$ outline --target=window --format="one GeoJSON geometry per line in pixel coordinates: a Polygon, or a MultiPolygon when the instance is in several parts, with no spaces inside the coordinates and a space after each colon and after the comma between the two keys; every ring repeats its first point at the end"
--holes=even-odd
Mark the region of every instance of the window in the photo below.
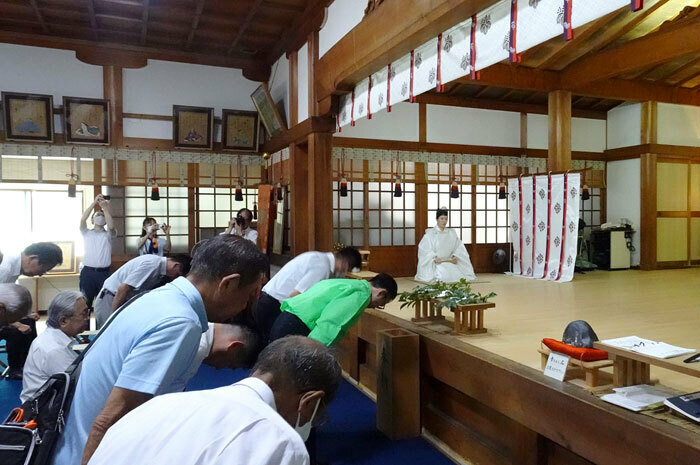
{"type": "Polygon", "coordinates": [[[590,233],[593,228],[598,228],[601,224],[601,188],[589,188],[590,198],[589,200],[580,199],[580,218],[587,224],[584,230],[584,234],[590,233]]]}
{"type": "Polygon", "coordinates": [[[492,243],[505,243],[509,241],[508,213],[508,199],[498,199],[498,185],[488,185],[478,184],[475,189],[475,205],[476,223],[475,232],[477,244],[492,243]]]}
{"type": "Polygon", "coordinates": [[[460,194],[458,198],[450,198],[450,191],[451,185],[447,183],[437,184],[433,183],[428,185],[428,227],[435,226],[437,209],[441,207],[447,207],[449,212],[449,218],[448,227],[454,229],[464,243],[472,243],[472,186],[468,184],[466,185],[458,185],[460,194]]]}
{"type": "Polygon", "coordinates": [[[394,182],[368,182],[368,189],[369,246],[394,246],[415,245],[415,183],[402,183],[402,197],[394,197],[394,182]]]}
{"type": "Polygon", "coordinates": [[[227,187],[200,187],[195,189],[196,201],[197,240],[211,237],[224,231],[227,227],[231,218],[235,217],[238,211],[242,208],[249,208],[253,213],[257,200],[258,192],[257,188],[242,188],[243,200],[240,201],[235,200],[235,188],[227,187]]]}
{"type": "Polygon", "coordinates": [[[340,181],[333,181],[333,213],[334,235],[334,242],[339,242],[347,246],[365,247],[364,195],[364,183],[360,182],[347,182],[348,193],[347,197],[340,197],[340,181]]]}

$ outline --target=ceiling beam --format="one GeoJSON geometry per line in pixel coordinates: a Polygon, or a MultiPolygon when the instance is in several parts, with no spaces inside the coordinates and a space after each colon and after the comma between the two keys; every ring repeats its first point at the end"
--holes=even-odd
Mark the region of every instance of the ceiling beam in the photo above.
{"type": "MultiPolygon", "coordinates": [[[[523,113],[548,115],[548,105],[529,104],[516,102],[511,102],[500,100],[482,99],[448,95],[436,93],[425,93],[420,95],[416,96],[416,102],[425,104],[472,108],[516,112],[523,113]]],[[[598,119],[605,120],[607,116],[606,112],[600,111],[573,109],[572,116],[581,118],[598,119]]]]}
{"type": "Polygon", "coordinates": [[[31,6],[34,11],[36,17],[41,26],[44,33],[49,33],[49,29],[47,25],[39,8],[36,0],[30,0],[30,2],[31,6]]]}
{"type": "Polygon", "coordinates": [[[304,7],[287,4],[275,2],[273,1],[265,0],[262,5],[262,7],[269,8],[279,11],[282,11],[295,14],[301,13],[304,11],[304,7]]]}
{"type": "Polygon", "coordinates": [[[627,42],[617,47],[605,50],[578,61],[569,66],[563,71],[562,80],[571,86],[581,85],[609,78],[647,66],[652,66],[690,54],[700,52],[700,19],[693,19],[648,35],[627,42]]]}
{"type": "Polygon", "coordinates": [[[188,51],[191,48],[195,35],[202,13],[204,6],[206,0],[199,0],[197,4],[191,27],[185,47],[188,51]]]}
{"type": "Polygon", "coordinates": [[[99,40],[98,27],[95,13],[94,2],[93,0],[86,0],[89,16],[92,32],[93,37],[95,40],[99,40]]]}
{"type": "Polygon", "coordinates": [[[239,27],[236,35],[228,50],[228,55],[232,54],[239,42],[245,32],[252,21],[253,18],[262,4],[264,0],[255,0],[255,2],[250,8],[243,22],[239,27]]]}
{"type": "Polygon", "coordinates": [[[679,85],[678,83],[689,75],[688,71],[692,70],[696,66],[700,63],[700,56],[699,56],[679,68],[671,74],[664,78],[669,81],[675,82],[679,85]]]}
{"type": "Polygon", "coordinates": [[[141,36],[140,41],[141,45],[145,45],[146,41],[149,12],[150,0],[143,0],[142,23],[141,36]]]}
{"type": "Polygon", "coordinates": [[[298,15],[290,27],[286,31],[276,45],[267,55],[267,62],[271,64],[277,61],[283,52],[289,53],[297,50],[303,46],[312,32],[319,30],[325,18],[326,13],[325,9],[330,4],[332,0],[311,0],[302,13],[298,15]]]}

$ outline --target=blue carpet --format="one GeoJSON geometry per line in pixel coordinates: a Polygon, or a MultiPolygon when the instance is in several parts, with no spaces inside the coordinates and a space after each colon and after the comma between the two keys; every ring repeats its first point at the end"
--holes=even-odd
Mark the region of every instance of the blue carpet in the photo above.
{"type": "MultiPolygon", "coordinates": [[[[318,429],[317,439],[318,459],[321,463],[337,465],[374,465],[395,464],[410,465],[414,464],[449,465],[454,463],[421,438],[417,438],[398,441],[391,441],[376,429],[376,406],[373,402],[348,382],[343,381],[335,398],[329,408],[327,416],[328,421],[318,429]]],[[[234,383],[248,376],[248,370],[218,370],[203,364],[197,374],[188,385],[187,390],[196,390],[211,389],[234,383]]],[[[0,421],[2,421],[12,408],[18,405],[22,382],[0,379],[0,421]]]]}

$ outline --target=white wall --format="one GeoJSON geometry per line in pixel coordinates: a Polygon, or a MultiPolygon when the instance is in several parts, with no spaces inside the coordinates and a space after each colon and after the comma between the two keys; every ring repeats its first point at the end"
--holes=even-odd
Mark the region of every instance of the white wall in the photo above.
{"type": "Polygon", "coordinates": [[[662,103],[658,103],[658,112],[657,116],[658,126],[658,144],[680,145],[700,147],[700,107],[694,106],[675,105],[662,103]]]}
{"type": "Polygon", "coordinates": [[[627,160],[607,162],[607,221],[615,223],[622,218],[627,218],[633,222],[636,232],[633,237],[633,244],[636,250],[632,255],[632,265],[637,267],[640,263],[640,245],[641,201],[641,173],[640,158],[627,160]]]}
{"type": "Polygon", "coordinates": [[[486,145],[508,147],[520,147],[520,113],[433,105],[427,105],[427,142],[433,142],[474,145],[486,145]]]}
{"type": "Polygon", "coordinates": [[[325,23],[319,33],[319,56],[323,56],[329,49],[358,24],[364,18],[364,10],[367,5],[367,1],[353,0],[334,0],[327,10],[327,15],[325,23]]]}
{"type": "Polygon", "coordinates": [[[572,118],[572,125],[571,129],[572,141],[572,150],[577,151],[602,152],[606,149],[606,120],[579,118],[572,118]]]}
{"type": "Polygon", "coordinates": [[[269,87],[272,98],[279,105],[282,101],[284,108],[284,119],[289,127],[289,61],[284,53],[277,62],[272,67],[269,87]]]}
{"type": "Polygon", "coordinates": [[[298,59],[297,64],[298,80],[297,78],[298,88],[297,96],[298,100],[298,122],[304,121],[309,117],[308,106],[308,88],[309,84],[308,67],[308,42],[299,50],[297,55],[298,59]]]}
{"type": "Polygon", "coordinates": [[[634,104],[624,104],[614,108],[608,112],[607,148],[612,149],[629,146],[639,145],[641,142],[641,104],[638,103],[634,104]]]}
{"type": "Polygon", "coordinates": [[[336,132],[335,135],[341,137],[367,138],[374,139],[412,141],[418,141],[419,127],[418,105],[405,102],[392,106],[391,114],[384,111],[374,114],[371,120],[364,118],[357,121],[354,127],[348,125],[343,127],[340,133],[336,132]]]}

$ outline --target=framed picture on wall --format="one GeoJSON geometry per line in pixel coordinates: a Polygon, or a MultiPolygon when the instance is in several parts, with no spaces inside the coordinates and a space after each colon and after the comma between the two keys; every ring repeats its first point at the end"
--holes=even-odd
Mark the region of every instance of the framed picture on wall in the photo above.
{"type": "Polygon", "coordinates": [[[110,145],[110,138],[109,101],[101,99],[90,99],[74,97],[63,97],[63,101],[64,123],[66,142],[78,144],[87,144],[110,145]]]}
{"type": "Polygon", "coordinates": [[[75,245],[73,241],[57,241],[54,243],[61,248],[63,256],[62,264],[56,266],[49,272],[46,274],[68,274],[77,273],[77,263],[75,253],[75,245]]]}
{"type": "Polygon", "coordinates": [[[30,94],[7,92],[2,92],[3,117],[7,140],[16,141],[53,142],[53,99],[51,95],[30,94]]]}
{"type": "Polygon", "coordinates": [[[173,105],[173,145],[177,148],[189,148],[206,149],[211,150],[213,146],[214,108],[197,107],[177,105],[173,105]]]}
{"type": "Polygon", "coordinates": [[[265,82],[255,90],[251,96],[251,98],[260,116],[260,118],[268,133],[273,137],[281,134],[286,130],[286,126],[270,94],[267,84],[265,82]]]}
{"type": "Polygon", "coordinates": [[[222,141],[223,149],[228,150],[257,151],[258,147],[258,113],[254,111],[244,111],[223,109],[222,114],[222,141]]]}

